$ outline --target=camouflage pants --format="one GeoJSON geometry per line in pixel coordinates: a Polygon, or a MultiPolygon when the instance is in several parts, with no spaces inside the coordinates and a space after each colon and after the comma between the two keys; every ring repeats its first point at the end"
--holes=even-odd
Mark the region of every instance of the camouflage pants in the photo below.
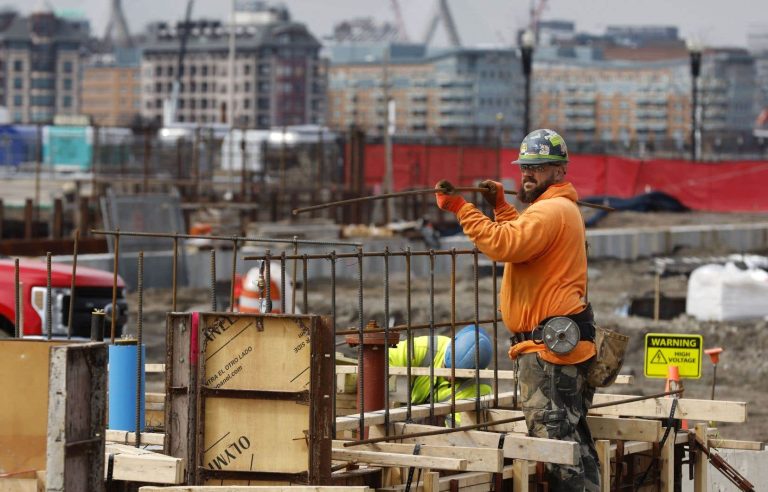
{"type": "Polygon", "coordinates": [[[548,464],[547,467],[550,490],[561,492],[600,491],[599,463],[593,440],[586,421],[586,415],[594,394],[594,389],[587,384],[586,377],[587,363],[575,365],[555,365],[543,360],[536,353],[519,356],[520,398],[530,436],[578,442],[580,449],[580,461],[574,466],[548,464]]]}

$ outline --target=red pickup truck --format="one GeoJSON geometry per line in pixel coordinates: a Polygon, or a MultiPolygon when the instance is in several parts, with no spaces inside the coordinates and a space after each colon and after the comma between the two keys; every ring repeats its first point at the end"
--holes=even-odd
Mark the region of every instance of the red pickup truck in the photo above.
{"type": "MultiPolygon", "coordinates": [[[[107,311],[106,336],[110,331],[111,322],[113,273],[86,267],[78,266],[76,274],[72,337],[90,337],[90,318],[94,309],[102,309],[107,311]]],[[[25,259],[20,261],[19,275],[22,285],[21,300],[22,306],[23,336],[46,335],[47,302],[47,271],[45,262],[25,259]]],[[[71,295],[72,265],[53,263],[51,267],[51,289],[52,335],[58,337],[66,336],[68,332],[69,314],[71,295]]],[[[15,268],[13,259],[0,258],[0,335],[14,336],[15,320],[15,268]]],[[[125,284],[118,275],[117,288],[116,335],[121,335],[127,316],[127,305],[124,294],[125,284]]]]}

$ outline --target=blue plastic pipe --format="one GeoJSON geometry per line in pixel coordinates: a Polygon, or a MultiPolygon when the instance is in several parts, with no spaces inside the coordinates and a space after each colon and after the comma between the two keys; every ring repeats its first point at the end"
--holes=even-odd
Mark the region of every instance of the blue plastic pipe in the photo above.
{"type": "MultiPolygon", "coordinates": [[[[117,342],[109,347],[109,372],[108,376],[109,410],[108,429],[136,432],[136,418],[137,348],[136,341],[131,344],[117,342]]],[[[141,372],[141,388],[140,392],[141,398],[139,410],[141,431],[145,431],[145,374],[143,366],[141,372]]],[[[146,361],[146,346],[142,344],[142,361],[146,361]]]]}

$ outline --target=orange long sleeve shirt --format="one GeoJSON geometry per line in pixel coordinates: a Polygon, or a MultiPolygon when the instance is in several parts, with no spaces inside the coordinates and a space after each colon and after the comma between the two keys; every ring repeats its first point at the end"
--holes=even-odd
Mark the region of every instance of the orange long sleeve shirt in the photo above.
{"type": "MultiPolygon", "coordinates": [[[[457,217],[465,233],[478,249],[492,260],[505,263],[499,298],[503,321],[512,333],[531,332],[546,317],[575,314],[586,308],[585,297],[587,277],[584,223],[576,202],[578,197],[575,189],[568,181],[551,186],[523,212],[519,213],[513,206],[506,204],[495,210],[496,222],[491,220],[470,203],[466,204],[459,210],[457,217]]],[[[594,343],[581,340],[569,354],[558,355],[531,341],[525,341],[514,346],[510,353],[511,358],[523,353],[538,352],[543,359],[556,364],[573,364],[585,361],[595,355],[594,343]]]]}

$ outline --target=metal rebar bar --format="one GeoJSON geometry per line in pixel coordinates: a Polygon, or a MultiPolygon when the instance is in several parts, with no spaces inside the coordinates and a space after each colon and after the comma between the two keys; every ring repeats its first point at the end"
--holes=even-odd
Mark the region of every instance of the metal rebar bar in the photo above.
{"type": "Polygon", "coordinates": [[[474,298],[474,314],[475,319],[474,323],[475,327],[475,370],[476,368],[475,377],[476,394],[475,411],[478,416],[480,413],[480,398],[481,394],[480,377],[480,341],[479,296],[479,252],[476,248],[473,255],[473,276],[474,298]]]}
{"type": "Polygon", "coordinates": [[[14,285],[15,287],[14,292],[15,314],[15,321],[14,326],[15,332],[14,334],[15,338],[19,338],[22,331],[21,322],[21,292],[20,269],[19,258],[14,258],[14,271],[15,281],[14,285]]]}
{"type": "Polygon", "coordinates": [[[303,276],[302,281],[303,308],[303,313],[309,313],[308,298],[308,259],[305,253],[302,258],[302,272],[303,276]]]}
{"type": "Polygon", "coordinates": [[[383,360],[384,372],[384,382],[383,386],[384,406],[385,411],[384,418],[384,425],[388,430],[390,415],[389,383],[389,356],[388,358],[389,344],[390,304],[390,283],[389,260],[389,247],[385,245],[385,255],[383,260],[384,272],[384,328],[384,344],[383,348],[384,354],[383,360]]]}
{"type": "Polygon", "coordinates": [[[141,441],[141,401],[142,391],[141,384],[143,368],[142,353],[143,329],[143,301],[144,269],[144,252],[140,251],[138,257],[138,261],[137,304],[137,336],[136,375],[135,428],[135,447],[139,448],[141,441]]]}
{"type": "Polygon", "coordinates": [[[266,250],[265,263],[264,262],[265,282],[265,313],[271,313],[273,308],[272,298],[271,283],[271,264],[272,258],[270,250],[266,250]]]}
{"type": "MultiPolygon", "coordinates": [[[[336,265],[335,250],[333,250],[330,257],[331,267],[331,314],[332,332],[336,333],[336,265]]],[[[333,420],[332,421],[332,436],[336,439],[336,404],[332,405],[333,420]]],[[[337,378],[333,377],[334,393],[332,394],[337,395],[337,378]]],[[[336,368],[336,356],[333,359],[333,374],[335,374],[336,368]]]]}
{"type": "Polygon", "coordinates": [[[76,229],[74,241],[73,252],[72,275],[71,280],[69,302],[67,334],[67,339],[71,339],[73,330],[73,318],[76,296],[75,284],[76,286],[77,265],[78,251],[79,237],[80,233],[79,229],[76,229]]]}
{"type": "Polygon", "coordinates": [[[173,237],[173,245],[172,268],[172,311],[177,313],[177,288],[178,266],[178,233],[175,233],[173,237]]]}
{"type": "MultiPolygon", "coordinates": [[[[356,441],[348,441],[343,443],[343,447],[348,447],[366,444],[372,444],[406,438],[410,439],[419,437],[423,437],[477,429],[485,427],[517,422],[525,420],[525,416],[518,416],[505,419],[501,419],[490,422],[485,422],[452,428],[445,428],[428,431],[418,432],[399,435],[384,436],[356,441]]],[[[602,404],[593,405],[590,409],[600,408],[624,404],[682,393],[683,389],[646,396],[635,397],[613,402],[607,402],[602,404]]],[[[501,409],[508,409],[504,407],[498,407],[501,409]]]]}
{"type": "Polygon", "coordinates": [[[212,312],[217,312],[216,286],[216,250],[211,248],[210,261],[210,292],[209,290],[211,307],[212,312]]]}
{"type": "Polygon", "coordinates": [[[359,336],[357,348],[358,370],[358,402],[360,414],[359,429],[359,436],[364,438],[365,420],[364,415],[365,411],[364,406],[364,395],[365,391],[364,384],[365,379],[364,374],[363,348],[364,344],[364,326],[363,311],[364,307],[363,278],[363,249],[361,246],[358,250],[358,336],[359,336]]]}
{"type": "MultiPolygon", "coordinates": [[[[433,252],[427,251],[413,251],[410,256],[430,256],[431,254],[435,256],[447,256],[451,255],[451,250],[433,250],[433,252]]],[[[337,259],[357,259],[358,253],[337,253],[337,259]]],[[[308,254],[307,258],[311,260],[322,259],[329,259],[329,254],[325,253],[323,254],[308,254]]],[[[366,252],[362,255],[367,258],[384,257],[384,252],[366,252]]],[[[264,256],[255,255],[253,256],[245,256],[242,260],[251,261],[259,261],[264,259],[264,256]]],[[[469,255],[474,253],[474,248],[470,250],[457,250],[457,254],[469,255]]],[[[305,256],[303,255],[287,255],[286,258],[292,260],[297,260],[301,259],[305,256]]],[[[390,256],[406,256],[405,252],[390,251],[390,256]]]]}
{"type": "Polygon", "coordinates": [[[291,313],[294,314],[296,313],[296,291],[297,271],[298,249],[299,251],[298,240],[298,236],[294,235],[293,238],[293,252],[292,277],[292,285],[293,293],[291,305],[291,313]]]}
{"type": "MultiPolygon", "coordinates": [[[[435,288],[435,258],[434,251],[430,249],[429,264],[429,337],[428,341],[430,346],[428,353],[433,356],[436,352],[435,323],[435,308],[434,304],[435,288]]],[[[434,404],[436,399],[435,388],[434,365],[433,361],[426,361],[429,365],[429,375],[430,379],[429,392],[430,397],[429,418],[431,423],[435,424],[434,404]]]]}
{"type": "MultiPolygon", "coordinates": [[[[441,190],[434,188],[428,188],[426,189],[412,190],[361,197],[332,202],[305,207],[292,210],[292,215],[297,215],[301,213],[318,210],[330,207],[336,207],[376,200],[395,198],[416,195],[424,195],[433,194],[441,190]]],[[[579,205],[592,208],[609,211],[613,211],[616,209],[600,204],[596,204],[580,201],[576,201],[579,205]]],[[[455,192],[487,192],[489,189],[482,187],[454,187],[455,192]]],[[[504,193],[510,195],[517,195],[517,191],[505,190],[504,193]]]]}
{"type": "MultiPolygon", "coordinates": [[[[436,328],[444,328],[452,326],[450,321],[447,322],[435,322],[434,324],[426,323],[422,324],[398,325],[389,328],[390,332],[406,331],[413,330],[422,330],[427,329],[433,326],[436,328]]],[[[474,323],[476,321],[472,319],[466,319],[464,320],[457,320],[455,325],[460,326],[474,323]]],[[[336,335],[347,335],[357,333],[357,329],[349,329],[336,332],[336,335]]],[[[365,331],[368,333],[383,333],[384,329],[380,327],[378,328],[369,328],[365,331]]],[[[479,321],[480,325],[490,324],[494,322],[494,319],[483,319],[479,321]]]]}
{"type": "Polygon", "coordinates": [[[455,345],[456,329],[456,259],[455,248],[453,248],[451,258],[451,277],[450,281],[451,297],[451,338],[450,342],[451,346],[451,414],[452,418],[450,420],[452,429],[456,426],[456,421],[455,417],[456,411],[456,379],[455,375],[456,359],[456,349],[455,345]]]}
{"type": "MultiPolygon", "coordinates": [[[[227,241],[233,240],[233,236],[208,235],[178,234],[150,232],[122,231],[118,229],[114,231],[100,230],[92,229],[91,233],[95,235],[101,235],[114,236],[119,235],[133,237],[142,237],[165,238],[170,239],[177,237],[183,239],[205,239],[227,241]]],[[[321,246],[336,246],[359,247],[363,243],[353,242],[344,242],[305,240],[290,240],[279,238],[260,238],[245,236],[234,236],[241,242],[292,244],[296,242],[301,244],[321,246]]]]}
{"type": "Polygon", "coordinates": [[[492,261],[492,292],[493,314],[493,350],[494,372],[493,380],[494,382],[494,407],[498,407],[499,401],[498,354],[498,323],[497,319],[498,313],[497,275],[497,261],[492,261]]]}
{"type": "Polygon", "coordinates": [[[230,312],[234,312],[235,306],[235,288],[237,269],[237,263],[238,241],[235,235],[232,239],[233,243],[233,248],[232,265],[230,281],[230,292],[229,301],[230,299],[229,310],[230,312]]]}
{"type": "Polygon", "coordinates": [[[52,339],[52,296],[51,263],[51,252],[47,252],[46,255],[46,303],[45,307],[46,311],[46,332],[48,341],[52,339]]]}
{"type": "Polygon", "coordinates": [[[411,248],[408,246],[405,253],[406,267],[406,324],[405,326],[407,334],[406,339],[407,363],[406,373],[407,371],[407,399],[406,418],[409,422],[412,417],[412,402],[411,398],[412,390],[412,368],[413,346],[411,323],[412,321],[412,311],[411,298],[412,294],[411,275],[412,271],[411,258],[411,248]]]}
{"type": "Polygon", "coordinates": [[[112,298],[111,307],[111,323],[110,338],[112,345],[115,342],[116,330],[117,298],[117,284],[119,261],[120,228],[117,228],[114,235],[114,247],[113,270],[112,298]]]}
{"type": "MultiPolygon", "coordinates": [[[[286,254],[284,250],[281,254],[280,263],[281,293],[282,293],[280,301],[281,301],[281,313],[286,313],[286,299],[287,295],[286,284],[286,254]]],[[[292,297],[296,296],[295,295],[295,289],[292,289],[292,297]]]]}

